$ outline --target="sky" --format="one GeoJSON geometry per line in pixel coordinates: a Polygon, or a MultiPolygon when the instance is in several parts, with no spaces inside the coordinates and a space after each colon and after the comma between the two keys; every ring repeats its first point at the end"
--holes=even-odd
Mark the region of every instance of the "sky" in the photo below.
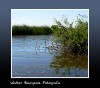
{"type": "Polygon", "coordinates": [[[23,25],[23,24],[31,26],[43,26],[45,25],[50,26],[55,24],[54,18],[55,19],[56,19],[60,21],[61,21],[62,17],[65,16],[67,17],[69,22],[71,22],[76,21],[78,14],[79,14],[83,15],[88,16],[88,10],[84,9],[77,9],[79,10],[75,9],[77,10],[73,9],[75,10],[69,9],[12,9],[11,12],[11,25],[23,25]]]}

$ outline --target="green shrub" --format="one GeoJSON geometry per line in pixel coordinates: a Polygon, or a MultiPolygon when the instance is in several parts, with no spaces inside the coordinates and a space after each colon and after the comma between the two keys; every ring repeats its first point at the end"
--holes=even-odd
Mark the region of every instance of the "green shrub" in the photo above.
{"type": "Polygon", "coordinates": [[[63,23],[60,23],[62,22],[55,19],[56,25],[52,25],[52,28],[51,26],[53,33],[54,37],[54,41],[57,42],[59,42],[62,46],[62,47],[66,49],[67,46],[70,50],[71,51],[77,53],[88,53],[88,23],[82,15],[81,18],[77,18],[77,22],[75,26],[76,27],[73,27],[73,23],[69,23],[67,19],[68,18],[63,19],[63,21],[62,21],[63,23]]]}

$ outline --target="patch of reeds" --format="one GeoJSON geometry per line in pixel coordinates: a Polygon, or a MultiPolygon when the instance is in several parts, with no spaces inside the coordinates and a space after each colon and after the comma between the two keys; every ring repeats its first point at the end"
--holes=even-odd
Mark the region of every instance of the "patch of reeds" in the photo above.
{"type": "Polygon", "coordinates": [[[48,35],[52,34],[52,31],[50,27],[48,26],[34,26],[20,25],[16,25],[12,26],[12,35],[48,35]]]}

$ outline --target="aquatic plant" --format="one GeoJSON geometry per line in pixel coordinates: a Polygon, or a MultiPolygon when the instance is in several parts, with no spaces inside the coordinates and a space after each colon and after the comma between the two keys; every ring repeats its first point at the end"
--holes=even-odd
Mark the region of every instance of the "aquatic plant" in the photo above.
{"type": "Polygon", "coordinates": [[[68,51],[69,48],[69,51],[80,54],[82,53],[86,53],[87,55],[88,51],[88,23],[85,16],[80,15],[81,17],[79,18],[77,17],[76,25],[74,26],[73,27],[73,22],[71,23],[69,23],[67,18],[65,18],[61,21],[59,21],[55,19],[55,21],[56,25],[52,25],[52,27],[51,27],[53,31],[54,41],[60,43],[62,45],[64,52],[68,51]]]}
{"type": "Polygon", "coordinates": [[[52,31],[50,27],[48,26],[34,26],[20,25],[13,25],[12,28],[12,35],[48,35],[52,34],[52,31]]]}

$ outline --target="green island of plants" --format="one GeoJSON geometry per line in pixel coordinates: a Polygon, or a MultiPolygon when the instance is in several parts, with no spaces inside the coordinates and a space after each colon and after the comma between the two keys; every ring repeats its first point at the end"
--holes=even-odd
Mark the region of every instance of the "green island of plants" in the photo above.
{"type": "Polygon", "coordinates": [[[83,15],[80,15],[80,19],[78,16],[77,19],[76,23],[73,27],[73,22],[71,23],[69,23],[67,18],[65,17],[61,20],[63,21],[59,21],[55,19],[56,25],[52,25],[52,27],[51,27],[53,31],[54,41],[61,44],[62,48],[64,52],[68,51],[73,52],[79,54],[84,54],[82,53],[87,54],[88,54],[88,23],[86,19],[87,17],[83,15]]]}

